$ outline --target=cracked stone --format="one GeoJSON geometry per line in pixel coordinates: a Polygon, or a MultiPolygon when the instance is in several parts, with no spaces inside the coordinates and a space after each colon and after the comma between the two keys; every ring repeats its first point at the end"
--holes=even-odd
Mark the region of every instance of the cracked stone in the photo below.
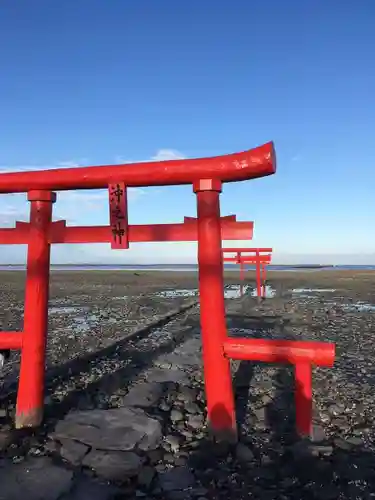
{"type": "Polygon", "coordinates": [[[143,461],[137,454],[132,452],[110,451],[92,450],[83,460],[82,464],[93,469],[99,476],[107,480],[123,481],[131,477],[138,475],[142,467],[143,461]]]}
{"type": "Polygon", "coordinates": [[[90,447],[84,444],[74,440],[64,439],[60,439],[61,445],[60,453],[61,457],[73,465],[79,465],[84,457],[90,449],[90,447]]]}
{"type": "Polygon", "coordinates": [[[58,423],[52,437],[59,439],[65,439],[78,440],[90,447],[103,450],[122,451],[130,451],[137,447],[145,451],[156,448],[159,444],[162,438],[162,433],[161,424],[155,419],[148,417],[142,409],[125,407],[109,410],[94,410],[70,413],[63,420],[58,423]]]}
{"type": "Polygon", "coordinates": [[[164,392],[163,384],[159,383],[151,382],[143,382],[133,386],[129,391],[124,397],[122,402],[126,406],[133,406],[147,408],[154,406],[161,398],[164,392]]]}

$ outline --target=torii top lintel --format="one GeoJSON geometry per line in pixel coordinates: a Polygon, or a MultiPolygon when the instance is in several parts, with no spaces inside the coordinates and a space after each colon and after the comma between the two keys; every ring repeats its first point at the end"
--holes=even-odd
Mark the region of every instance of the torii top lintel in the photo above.
{"type": "Polygon", "coordinates": [[[32,190],[51,190],[98,189],[107,188],[110,183],[123,181],[127,187],[137,187],[190,184],[203,179],[213,179],[228,182],[247,180],[274,174],[276,170],[276,158],[273,143],[269,142],[259,147],[242,152],[217,157],[128,164],[55,169],[51,170],[5,173],[0,174],[0,193],[7,193],[26,192],[32,190]]]}

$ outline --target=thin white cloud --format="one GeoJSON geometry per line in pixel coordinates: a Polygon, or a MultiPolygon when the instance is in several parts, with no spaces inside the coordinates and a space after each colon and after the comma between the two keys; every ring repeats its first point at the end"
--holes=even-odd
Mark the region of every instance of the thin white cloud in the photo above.
{"type": "Polygon", "coordinates": [[[159,149],[155,155],[151,158],[154,161],[161,161],[174,160],[185,159],[186,157],[180,152],[176,150],[172,149],[159,149]]]}
{"type": "MultiPolygon", "coordinates": [[[[171,248],[169,244],[136,245],[132,245],[132,249],[122,252],[115,252],[107,245],[92,244],[88,245],[54,245],[52,252],[52,262],[58,263],[87,262],[144,262],[151,253],[153,262],[165,262],[179,260],[195,261],[196,248],[194,244],[180,244],[171,248]]],[[[100,218],[108,216],[108,190],[102,190],[90,190],[66,191],[58,192],[57,201],[53,211],[55,220],[65,219],[69,225],[80,225],[84,223],[91,223],[96,216],[100,218]]],[[[13,227],[16,221],[29,221],[29,206],[26,195],[22,194],[0,195],[0,227],[13,227]]],[[[78,167],[92,163],[86,159],[62,161],[47,165],[0,165],[0,172],[32,171],[37,170],[78,167]]],[[[17,263],[24,262],[26,251],[26,246],[6,246],[1,246],[1,263],[17,263]]],[[[184,155],[178,151],[171,149],[160,149],[152,157],[145,161],[159,161],[183,159],[184,155]]],[[[128,198],[130,203],[135,203],[148,191],[140,188],[128,188],[128,198]]],[[[118,155],[115,159],[115,163],[134,163],[118,155]]]]}
{"type": "MultiPolygon", "coordinates": [[[[76,191],[63,191],[58,193],[57,202],[54,208],[54,219],[66,219],[69,224],[79,224],[79,219],[93,210],[106,210],[108,201],[108,192],[105,190],[80,190],[76,191]],[[80,208],[77,210],[77,203],[80,208]],[[77,219],[77,212],[79,216],[77,219]]],[[[26,200],[26,196],[23,192],[22,194],[14,194],[2,195],[0,198],[0,225],[5,226],[13,226],[16,220],[21,220],[25,221],[29,220],[29,207],[26,200]]],[[[79,160],[65,160],[49,164],[9,165],[0,165],[0,173],[33,171],[38,170],[79,167],[90,163],[86,157],[79,160]]],[[[159,149],[153,157],[143,161],[159,161],[183,158],[182,153],[172,149],[159,149]]],[[[128,193],[128,199],[131,204],[138,201],[140,197],[145,196],[146,190],[139,188],[129,188],[128,193]]],[[[131,161],[120,156],[116,156],[115,163],[130,163],[131,161]]]]}
{"type": "Polygon", "coordinates": [[[78,161],[70,160],[64,161],[48,164],[30,164],[8,165],[0,165],[0,173],[34,171],[53,169],[68,168],[73,168],[82,166],[87,163],[87,159],[82,159],[78,161]]]}
{"type": "Polygon", "coordinates": [[[296,163],[296,162],[300,162],[302,160],[302,156],[299,154],[294,155],[291,159],[291,162],[296,163]]]}
{"type": "Polygon", "coordinates": [[[159,149],[151,158],[143,160],[136,160],[136,161],[126,158],[121,155],[116,155],[113,161],[117,164],[140,163],[152,161],[156,162],[161,161],[165,161],[183,159],[187,157],[182,153],[173,149],[159,149]]]}

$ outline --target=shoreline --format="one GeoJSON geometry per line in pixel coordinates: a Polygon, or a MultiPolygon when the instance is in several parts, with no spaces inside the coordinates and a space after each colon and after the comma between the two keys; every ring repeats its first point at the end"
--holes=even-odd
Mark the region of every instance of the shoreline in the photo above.
{"type": "MultiPolygon", "coordinates": [[[[169,267],[162,267],[112,266],[68,266],[52,265],[49,272],[108,272],[137,273],[185,273],[194,274],[198,273],[198,266],[193,268],[169,267]]],[[[279,266],[273,266],[271,265],[266,267],[267,273],[275,273],[279,272],[284,273],[319,273],[326,272],[333,273],[350,272],[354,273],[375,272],[375,266],[338,266],[316,267],[309,267],[279,266]]],[[[26,272],[26,266],[0,266],[0,272],[10,272],[14,273],[21,272],[26,272]]],[[[224,273],[239,273],[239,267],[229,267],[224,266],[224,273]]],[[[256,268],[254,266],[246,268],[246,272],[255,272],[256,268]]]]}

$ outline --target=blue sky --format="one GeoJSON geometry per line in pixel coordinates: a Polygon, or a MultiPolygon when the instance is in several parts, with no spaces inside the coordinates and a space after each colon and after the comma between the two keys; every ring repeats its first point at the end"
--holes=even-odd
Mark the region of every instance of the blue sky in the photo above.
{"type": "MultiPolygon", "coordinates": [[[[354,2],[348,0],[282,1],[278,0],[217,2],[212,0],[201,1],[53,0],[2,0],[0,10],[0,111],[0,169],[4,171],[74,165],[103,164],[166,158],[210,156],[245,150],[271,140],[275,142],[279,169],[273,177],[225,186],[222,198],[222,214],[236,213],[239,219],[256,221],[253,246],[274,246],[276,262],[329,261],[339,263],[375,263],[375,140],[375,66],[372,61],[375,48],[375,1],[354,2]]],[[[53,251],[53,261],[148,262],[195,261],[195,244],[142,244],[124,252],[110,250],[106,245],[56,246],[53,251]]],[[[131,195],[129,211],[131,223],[179,222],[186,215],[195,215],[195,199],[189,187],[136,189],[131,195]]],[[[109,220],[105,191],[61,194],[55,208],[55,218],[66,218],[72,224],[103,224],[109,220]]],[[[0,195],[0,224],[5,226],[28,217],[25,195],[0,195]]],[[[23,261],[25,248],[0,246],[0,261],[23,261]]]]}

